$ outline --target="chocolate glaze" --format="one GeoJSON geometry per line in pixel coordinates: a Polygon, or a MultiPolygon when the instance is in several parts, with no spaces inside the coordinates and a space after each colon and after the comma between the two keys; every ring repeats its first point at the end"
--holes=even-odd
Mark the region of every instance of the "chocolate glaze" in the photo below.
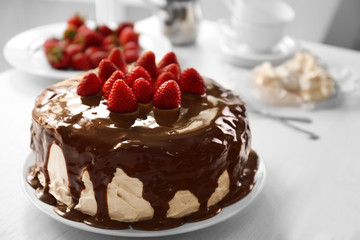
{"type": "Polygon", "coordinates": [[[80,77],[64,81],[45,90],[37,99],[33,113],[33,121],[31,129],[31,147],[35,153],[35,166],[29,170],[29,183],[45,196],[51,196],[48,192],[49,176],[47,170],[47,164],[50,148],[53,143],[58,144],[63,151],[68,172],[70,193],[75,206],[79,200],[80,194],[84,186],[81,178],[84,168],[88,170],[93,185],[98,208],[94,217],[83,214],[73,208],[49,201],[46,202],[56,205],[55,210],[60,216],[97,227],[115,229],[133,228],[147,230],[158,230],[176,227],[186,222],[203,220],[217,214],[223,207],[233,203],[247,195],[254,185],[257,166],[257,154],[250,150],[250,131],[244,105],[241,99],[207,79],[207,94],[203,96],[183,94],[181,108],[169,111],[159,111],[150,104],[139,106],[137,113],[127,114],[110,113],[107,109],[107,101],[100,95],[89,97],[81,97],[76,94],[76,88],[80,77]],[[128,176],[139,179],[143,184],[143,198],[149,202],[154,210],[154,219],[133,223],[126,223],[110,220],[107,209],[107,185],[113,178],[116,168],[121,168],[128,176]],[[196,196],[200,204],[200,208],[198,212],[179,219],[168,219],[165,214],[169,208],[168,203],[178,190],[188,190],[196,196]],[[230,193],[221,201],[208,209],[207,202],[217,186],[218,177],[227,169],[230,179],[230,193]],[[39,172],[45,175],[45,188],[36,179],[39,172]]]}

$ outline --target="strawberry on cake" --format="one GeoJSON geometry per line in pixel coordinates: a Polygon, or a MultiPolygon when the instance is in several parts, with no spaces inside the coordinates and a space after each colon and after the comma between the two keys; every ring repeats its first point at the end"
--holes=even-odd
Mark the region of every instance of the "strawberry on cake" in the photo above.
{"type": "Polygon", "coordinates": [[[128,68],[118,52],[101,61],[97,69],[77,77],[65,80],[47,89],[37,98],[33,112],[31,143],[35,156],[35,162],[29,173],[29,182],[35,189],[39,199],[55,206],[55,210],[60,216],[96,227],[115,229],[129,228],[148,230],[158,230],[176,227],[188,222],[197,221],[211,217],[220,212],[222,208],[243,198],[250,192],[255,182],[255,175],[258,166],[256,153],[251,150],[251,134],[244,104],[241,99],[228,90],[221,87],[213,81],[200,75],[196,69],[190,68],[181,71],[176,55],[172,52],[168,53],[156,64],[155,55],[149,51],[142,54],[132,67],[128,68]]]}

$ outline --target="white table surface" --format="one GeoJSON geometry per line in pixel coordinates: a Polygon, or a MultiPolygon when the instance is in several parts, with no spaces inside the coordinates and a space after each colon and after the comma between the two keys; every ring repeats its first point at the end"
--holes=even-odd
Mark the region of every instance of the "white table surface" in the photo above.
{"type": "MultiPolygon", "coordinates": [[[[360,95],[353,95],[346,98],[342,105],[333,109],[311,111],[299,109],[275,109],[276,113],[310,117],[314,123],[297,125],[317,133],[321,138],[315,141],[275,121],[251,114],[249,115],[253,138],[253,145],[265,160],[267,171],[266,184],[261,194],[249,207],[232,218],[215,226],[189,233],[165,237],[161,239],[228,239],[331,240],[335,239],[348,240],[360,240],[360,95]]],[[[61,239],[131,239],[127,238],[114,237],[85,232],[59,223],[41,212],[27,200],[20,186],[20,175],[23,164],[30,151],[30,122],[32,109],[36,96],[55,81],[30,75],[13,69],[0,73],[0,84],[2,92],[0,96],[0,148],[1,152],[0,171],[1,200],[0,209],[0,239],[38,240],[61,239]]],[[[246,92],[247,89],[239,89],[240,81],[247,81],[240,72],[247,74],[248,70],[229,71],[229,66],[222,63],[218,47],[218,41],[216,24],[212,22],[203,22],[197,45],[185,47],[174,47],[183,67],[195,67],[202,73],[240,92],[246,92]]],[[[360,76],[360,52],[306,42],[302,45],[310,50],[331,66],[349,69],[360,76]]],[[[152,19],[139,23],[139,29],[155,31],[151,24],[156,20],[152,19]]]]}

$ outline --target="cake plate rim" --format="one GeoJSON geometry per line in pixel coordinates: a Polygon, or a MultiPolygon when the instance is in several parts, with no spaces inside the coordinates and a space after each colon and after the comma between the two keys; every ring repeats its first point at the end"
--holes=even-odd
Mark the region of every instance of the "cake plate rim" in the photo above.
{"type": "Polygon", "coordinates": [[[30,202],[47,215],[56,221],[75,228],[89,232],[113,236],[130,237],[154,237],[175,235],[194,231],[206,228],[227,220],[240,212],[252,203],[262,190],[265,184],[266,172],[264,160],[261,155],[257,151],[258,159],[258,169],[256,173],[256,181],[253,188],[250,193],[238,201],[228,206],[224,207],[220,213],[208,219],[196,222],[190,222],[178,227],[170,229],[155,231],[149,231],[130,229],[116,230],[99,228],[90,226],[83,223],[70,220],[64,218],[55,213],[54,207],[41,201],[36,197],[34,189],[27,182],[28,169],[33,165],[35,158],[33,152],[30,152],[24,161],[21,173],[21,186],[24,193],[30,202]]]}

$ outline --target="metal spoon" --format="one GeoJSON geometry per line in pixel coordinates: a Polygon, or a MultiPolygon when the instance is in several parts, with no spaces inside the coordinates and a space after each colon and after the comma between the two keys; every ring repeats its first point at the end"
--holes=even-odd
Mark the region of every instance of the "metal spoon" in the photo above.
{"type": "Polygon", "coordinates": [[[308,118],[304,117],[300,117],[288,116],[278,115],[262,109],[255,107],[253,103],[251,103],[245,99],[243,98],[245,101],[248,107],[248,111],[259,115],[265,117],[275,120],[277,120],[281,123],[295,130],[305,134],[308,135],[311,140],[315,140],[320,139],[318,135],[314,133],[299,127],[291,123],[291,121],[295,122],[306,123],[312,123],[312,120],[308,118]]]}
{"type": "Polygon", "coordinates": [[[316,134],[307,130],[301,128],[297,126],[292,124],[289,122],[285,120],[280,121],[285,125],[293,129],[308,135],[311,140],[315,140],[319,139],[319,135],[316,134]]]}
{"type": "Polygon", "coordinates": [[[274,119],[291,121],[295,121],[305,123],[311,123],[312,121],[311,119],[303,117],[285,116],[274,114],[264,110],[254,109],[255,108],[250,108],[249,111],[250,112],[266,117],[268,117],[274,119]]]}

